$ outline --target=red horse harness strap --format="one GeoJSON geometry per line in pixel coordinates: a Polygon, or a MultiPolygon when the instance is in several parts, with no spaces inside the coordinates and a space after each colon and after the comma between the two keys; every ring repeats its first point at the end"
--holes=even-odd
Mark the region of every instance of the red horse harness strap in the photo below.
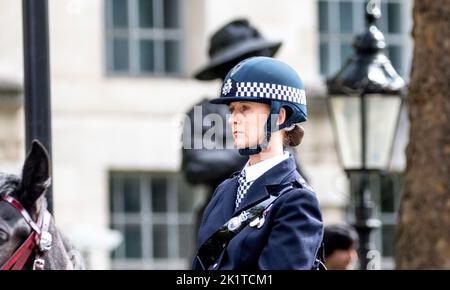
{"type": "Polygon", "coordinates": [[[14,253],[10,258],[1,268],[1,270],[18,270],[22,269],[25,263],[28,259],[32,252],[35,246],[35,241],[36,233],[33,231],[25,241],[14,253]]]}
{"type": "Polygon", "coordinates": [[[20,213],[32,230],[29,236],[5,263],[0,269],[3,270],[19,270],[23,268],[26,262],[35,248],[36,252],[36,257],[33,264],[33,270],[43,270],[45,263],[44,258],[48,251],[51,249],[52,237],[48,230],[51,217],[46,208],[43,208],[38,218],[38,223],[35,223],[28,213],[24,208],[21,203],[12,197],[7,195],[2,197],[2,199],[10,204],[20,212],[20,213]]]}
{"type": "Polygon", "coordinates": [[[4,200],[9,203],[18,210],[19,210],[21,214],[28,224],[36,233],[40,234],[40,229],[37,225],[32,219],[28,213],[24,208],[21,203],[12,197],[7,195],[3,197],[4,200]]]}

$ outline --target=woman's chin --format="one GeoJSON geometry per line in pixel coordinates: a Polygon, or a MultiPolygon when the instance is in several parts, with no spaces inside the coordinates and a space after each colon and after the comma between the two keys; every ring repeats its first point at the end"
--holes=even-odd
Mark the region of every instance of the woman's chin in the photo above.
{"type": "Polygon", "coordinates": [[[246,144],[244,143],[236,143],[235,141],[234,146],[236,149],[242,149],[247,148],[246,144]]]}
{"type": "Polygon", "coordinates": [[[251,146],[256,147],[256,145],[250,145],[246,143],[236,143],[235,141],[234,145],[236,149],[241,149],[250,148],[253,147],[251,146]]]}

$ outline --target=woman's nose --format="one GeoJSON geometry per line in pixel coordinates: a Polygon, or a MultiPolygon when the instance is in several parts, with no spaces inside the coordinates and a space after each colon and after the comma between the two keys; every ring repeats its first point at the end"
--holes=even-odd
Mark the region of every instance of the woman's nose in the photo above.
{"type": "Polygon", "coordinates": [[[238,119],[235,112],[234,112],[232,113],[231,113],[229,118],[228,121],[230,125],[237,124],[237,119],[238,119]]]}
{"type": "Polygon", "coordinates": [[[228,121],[229,124],[232,125],[234,121],[233,114],[230,114],[230,116],[227,121],[228,121]]]}

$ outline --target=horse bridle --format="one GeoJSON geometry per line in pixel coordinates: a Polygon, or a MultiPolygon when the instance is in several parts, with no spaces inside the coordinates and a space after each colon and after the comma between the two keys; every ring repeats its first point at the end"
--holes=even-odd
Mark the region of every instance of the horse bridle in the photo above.
{"type": "Polygon", "coordinates": [[[33,264],[33,270],[43,270],[45,265],[45,257],[51,248],[52,241],[52,237],[48,230],[51,218],[51,216],[46,207],[43,207],[40,212],[37,222],[33,221],[29,214],[18,200],[8,195],[2,197],[3,200],[10,204],[19,211],[22,216],[30,227],[31,228],[31,232],[27,238],[6,262],[1,266],[0,270],[21,270],[32,253],[35,249],[35,258],[33,264]]]}

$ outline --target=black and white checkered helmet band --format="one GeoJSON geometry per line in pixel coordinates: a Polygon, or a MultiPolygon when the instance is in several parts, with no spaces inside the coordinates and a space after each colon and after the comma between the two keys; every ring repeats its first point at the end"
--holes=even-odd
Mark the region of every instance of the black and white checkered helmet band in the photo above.
{"type": "Polygon", "coordinates": [[[236,90],[235,97],[247,97],[264,98],[285,101],[306,105],[306,95],[304,90],[288,86],[267,83],[257,82],[236,82],[236,90]]]}

